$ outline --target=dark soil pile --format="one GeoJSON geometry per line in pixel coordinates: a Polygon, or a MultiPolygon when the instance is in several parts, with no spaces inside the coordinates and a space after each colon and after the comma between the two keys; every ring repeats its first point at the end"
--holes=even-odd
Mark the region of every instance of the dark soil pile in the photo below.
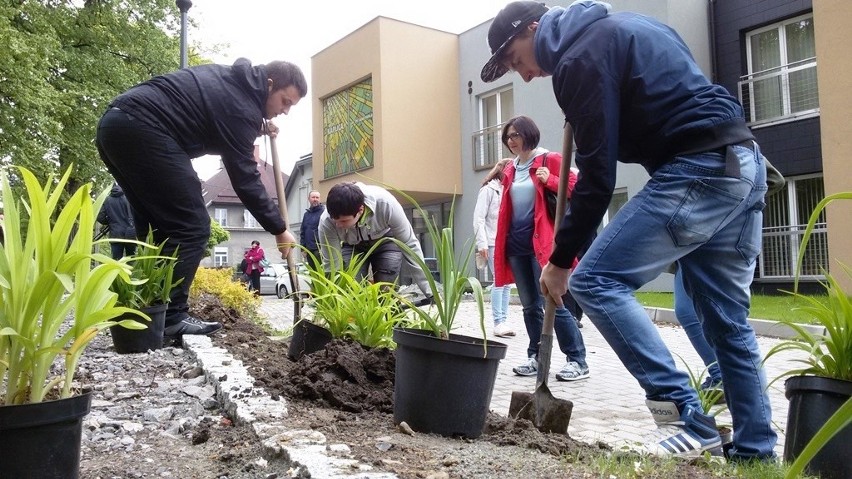
{"type": "MultiPolygon", "coordinates": [[[[527,420],[516,420],[490,413],[482,436],[475,440],[452,438],[423,434],[405,435],[393,422],[394,353],[385,349],[371,350],[350,342],[335,339],[322,351],[306,356],[295,362],[287,358],[287,341],[270,339],[260,327],[221,306],[215,298],[206,298],[198,307],[208,321],[221,321],[224,326],[222,332],[212,337],[214,344],[226,349],[243,362],[258,385],[276,396],[285,396],[293,427],[314,429],[326,435],[330,443],[346,443],[351,449],[351,456],[382,470],[395,473],[404,478],[441,477],[487,478],[494,477],[591,477],[584,467],[576,469],[565,461],[594,462],[603,452],[613,453],[605,443],[588,444],[575,441],[566,435],[541,433],[527,420]]],[[[689,478],[719,477],[719,472],[682,462],[675,470],[667,467],[663,475],[652,474],[645,477],[689,478]]]]}

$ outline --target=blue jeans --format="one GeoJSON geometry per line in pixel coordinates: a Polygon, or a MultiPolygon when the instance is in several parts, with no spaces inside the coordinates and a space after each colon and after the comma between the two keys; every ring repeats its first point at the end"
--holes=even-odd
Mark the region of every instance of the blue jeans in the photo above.
{"type": "Polygon", "coordinates": [[[720,369],[713,349],[705,338],[703,329],[694,305],[685,288],[682,274],[679,268],[674,277],[674,306],[675,316],[683,328],[694,349],[699,355],[707,369],[707,374],[715,384],[722,381],[720,369]]]}
{"type": "MultiPolygon", "coordinates": [[[[527,353],[530,358],[538,354],[544,316],[544,298],[541,292],[539,282],[542,268],[533,254],[521,256],[509,256],[508,258],[522,306],[525,325],[530,340],[527,353]]],[[[583,368],[587,367],[586,354],[583,338],[576,323],[570,312],[565,307],[558,307],[555,312],[555,335],[561,351],[566,355],[567,361],[577,362],[583,368]]]]}
{"type": "MultiPolygon", "coordinates": [[[[494,324],[495,326],[501,324],[506,321],[511,290],[511,286],[509,285],[498,287],[492,285],[491,296],[492,313],[494,324]]],[[[492,245],[489,249],[489,253],[488,264],[493,278],[494,270],[494,248],[492,245]]]]}
{"type": "Polygon", "coordinates": [[[569,285],[574,296],[625,366],[645,390],[647,399],[674,402],[682,412],[687,404],[700,410],[697,394],[688,384],[688,376],[676,368],[672,356],[649,317],[633,295],[634,291],[656,277],[674,261],[678,261],[689,294],[703,323],[705,337],[714,348],[725,384],[734,386],[726,389],[727,402],[733,418],[734,440],[731,455],[741,458],[772,458],[777,435],[771,428],[771,412],[761,354],[753,331],[747,320],[750,298],[749,289],[761,243],[762,214],[766,189],[766,168],[758,149],[731,146],[740,163],[740,177],[725,177],[725,151],[679,156],[658,169],[641,191],[624,206],[602,232],[570,277],[569,285]]]}

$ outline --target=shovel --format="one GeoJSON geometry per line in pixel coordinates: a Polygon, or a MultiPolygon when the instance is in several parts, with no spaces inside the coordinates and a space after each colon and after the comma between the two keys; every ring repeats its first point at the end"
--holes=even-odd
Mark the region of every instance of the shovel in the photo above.
{"type": "MultiPolygon", "coordinates": [[[[556,303],[548,296],[546,302],[542,329],[537,360],[537,370],[536,389],[533,394],[513,390],[509,410],[509,416],[516,419],[528,419],[542,432],[566,434],[573,407],[572,401],[554,398],[547,385],[549,373],[554,334],[554,326],[556,303]]],[[[573,133],[571,126],[566,122],[564,129],[563,144],[563,157],[559,174],[560,181],[557,198],[554,232],[558,230],[560,222],[565,212],[566,189],[572,151],[573,133]]]]}
{"type": "MultiPolygon", "coordinates": [[[[276,191],[278,198],[278,205],[280,214],[284,220],[285,224],[289,227],[288,212],[286,202],[286,196],[275,139],[270,138],[270,152],[272,160],[276,191]]],[[[294,324],[297,324],[301,318],[301,296],[298,289],[299,285],[296,266],[293,257],[293,252],[295,248],[291,248],[288,253],[286,260],[288,269],[292,295],[294,302],[294,324]]],[[[268,125],[264,121],[264,125],[268,135],[268,125]]]]}

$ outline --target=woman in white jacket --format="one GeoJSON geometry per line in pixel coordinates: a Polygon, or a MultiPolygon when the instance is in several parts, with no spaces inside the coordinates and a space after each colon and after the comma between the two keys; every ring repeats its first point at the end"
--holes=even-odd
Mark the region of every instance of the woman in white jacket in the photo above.
{"type": "MultiPolygon", "coordinates": [[[[492,277],[494,276],[494,248],[497,229],[497,221],[502,192],[501,178],[503,170],[499,170],[489,174],[480,189],[473,217],[473,229],[475,234],[478,265],[482,261],[486,261],[492,277]]],[[[494,335],[500,337],[514,337],[516,333],[505,324],[507,315],[511,286],[496,287],[492,285],[491,297],[492,313],[494,324],[494,335]]]]}

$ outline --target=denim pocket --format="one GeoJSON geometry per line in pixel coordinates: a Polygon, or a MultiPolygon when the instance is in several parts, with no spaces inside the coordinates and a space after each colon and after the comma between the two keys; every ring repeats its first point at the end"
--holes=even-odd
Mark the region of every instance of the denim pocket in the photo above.
{"type": "Polygon", "coordinates": [[[737,249],[744,259],[750,264],[754,262],[761,251],[762,245],[762,212],[764,204],[761,202],[753,208],[748,211],[737,245],[737,249]]]}
{"type": "Polygon", "coordinates": [[[705,178],[693,181],[682,200],[667,224],[667,228],[675,244],[680,247],[701,244],[709,240],[719,229],[730,214],[743,200],[745,194],[750,187],[738,179],[723,177],[717,178],[705,178]],[[737,190],[743,190],[743,195],[736,195],[737,190]]]}

